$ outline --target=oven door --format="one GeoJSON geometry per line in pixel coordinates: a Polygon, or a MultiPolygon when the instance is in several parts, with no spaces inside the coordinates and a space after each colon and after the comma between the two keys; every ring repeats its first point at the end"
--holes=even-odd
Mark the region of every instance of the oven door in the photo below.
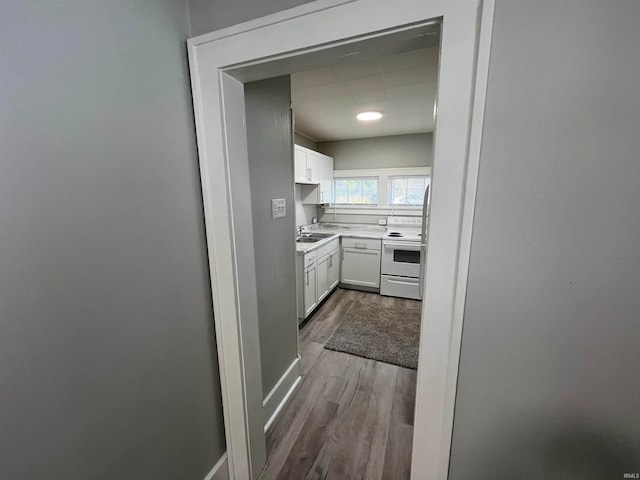
{"type": "Polygon", "coordinates": [[[393,275],[397,276],[419,278],[420,272],[421,242],[404,242],[387,240],[383,240],[383,248],[381,268],[381,273],[387,275],[393,275]]]}

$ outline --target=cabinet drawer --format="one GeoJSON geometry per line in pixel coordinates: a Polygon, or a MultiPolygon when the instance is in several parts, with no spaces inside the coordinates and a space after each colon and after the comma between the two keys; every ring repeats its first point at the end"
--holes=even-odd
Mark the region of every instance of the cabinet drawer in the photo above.
{"type": "Polygon", "coordinates": [[[381,240],[365,238],[347,237],[343,237],[342,242],[343,248],[350,248],[370,250],[376,250],[381,251],[381,240]]]}
{"type": "Polygon", "coordinates": [[[317,259],[321,259],[333,251],[339,248],[339,238],[336,238],[321,246],[317,250],[317,259]]]}
{"type": "Polygon", "coordinates": [[[304,268],[306,268],[314,264],[315,264],[317,257],[316,251],[314,251],[304,255],[304,268]]]}
{"type": "Polygon", "coordinates": [[[386,275],[381,275],[380,294],[382,295],[420,300],[420,290],[419,292],[420,282],[418,278],[403,277],[386,275]]]}

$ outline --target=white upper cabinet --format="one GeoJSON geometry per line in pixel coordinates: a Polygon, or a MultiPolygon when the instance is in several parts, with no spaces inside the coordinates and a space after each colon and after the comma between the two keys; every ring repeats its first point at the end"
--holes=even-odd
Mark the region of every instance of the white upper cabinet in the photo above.
{"type": "Polygon", "coordinates": [[[317,168],[319,185],[320,187],[320,204],[333,203],[333,179],[334,163],[333,158],[322,155],[322,158],[319,158],[317,168]]]}
{"type": "Polygon", "coordinates": [[[303,204],[318,204],[331,203],[333,199],[333,175],[334,163],[333,158],[303,147],[296,145],[294,147],[295,171],[295,179],[296,183],[306,184],[303,191],[303,204]]]}
{"type": "Polygon", "coordinates": [[[310,183],[310,173],[307,167],[307,152],[300,147],[296,145],[294,148],[294,174],[296,183],[310,183]]]}

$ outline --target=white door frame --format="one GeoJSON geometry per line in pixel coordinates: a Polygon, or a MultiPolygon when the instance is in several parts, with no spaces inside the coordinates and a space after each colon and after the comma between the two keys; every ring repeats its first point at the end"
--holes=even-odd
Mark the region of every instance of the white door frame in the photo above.
{"type": "Polygon", "coordinates": [[[251,379],[260,378],[254,370],[261,367],[246,339],[246,330],[256,329],[257,318],[246,305],[241,277],[246,276],[248,266],[240,258],[253,258],[253,244],[239,242],[233,213],[240,207],[233,197],[234,167],[247,164],[246,128],[243,122],[242,82],[233,77],[234,69],[295,56],[370,37],[436,18],[442,18],[441,55],[438,88],[438,108],[429,233],[429,256],[426,272],[420,345],[412,469],[412,479],[442,480],[447,477],[471,235],[486,86],[494,0],[319,0],[289,10],[190,39],[188,45],[206,227],[230,477],[237,480],[255,478],[262,466],[253,457],[260,438],[251,422],[251,379]]]}

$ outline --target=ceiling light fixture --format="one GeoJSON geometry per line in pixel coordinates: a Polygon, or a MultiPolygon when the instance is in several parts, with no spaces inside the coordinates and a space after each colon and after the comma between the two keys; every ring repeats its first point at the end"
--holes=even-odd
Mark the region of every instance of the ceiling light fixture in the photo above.
{"type": "Polygon", "coordinates": [[[366,111],[357,114],[356,118],[361,121],[372,121],[380,119],[383,115],[379,112],[375,111],[366,111]]]}

